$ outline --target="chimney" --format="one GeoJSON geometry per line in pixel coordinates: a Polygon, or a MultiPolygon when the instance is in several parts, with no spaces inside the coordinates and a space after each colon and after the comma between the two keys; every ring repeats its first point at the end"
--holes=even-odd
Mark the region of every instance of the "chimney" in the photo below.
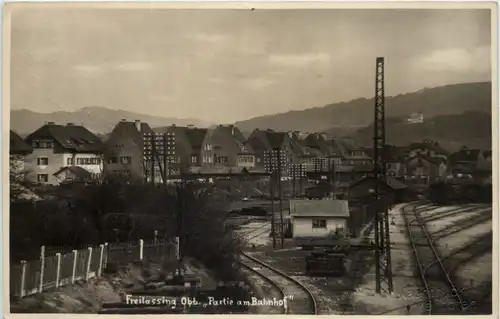
{"type": "Polygon", "coordinates": [[[135,120],[135,126],[138,131],[141,132],[141,121],[139,120],[135,120]]]}
{"type": "Polygon", "coordinates": [[[65,124],[68,126],[74,126],[74,123],[68,122],[70,123],[65,124]]]}
{"type": "Polygon", "coordinates": [[[186,128],[190,129],[194,129],[196,127],[192,124],[190,124],[186,126],[188,127],[186,128]]]}
{"type": "Polygon", "coordinates": [[[126,119],[121,119],[121,122],[126,122],[126,119]]]}
{"type": "Polygon", "coordinates": [[[294,132],[290,131],[287,132],[289,138],[292,139],[293,139],[294,132]]]}

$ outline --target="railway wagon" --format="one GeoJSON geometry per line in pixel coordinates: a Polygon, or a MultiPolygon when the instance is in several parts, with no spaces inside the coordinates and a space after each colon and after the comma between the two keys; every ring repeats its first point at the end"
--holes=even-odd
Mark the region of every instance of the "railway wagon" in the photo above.
{"type": "Polygon", "coordinates": [[[345,263],[345,255],[341,253],[321,252],[313,252],[306,257],[306,275],[310,276],[315,275],[338,277],[345,275],[346,271],[344,261],[345,263]]]}

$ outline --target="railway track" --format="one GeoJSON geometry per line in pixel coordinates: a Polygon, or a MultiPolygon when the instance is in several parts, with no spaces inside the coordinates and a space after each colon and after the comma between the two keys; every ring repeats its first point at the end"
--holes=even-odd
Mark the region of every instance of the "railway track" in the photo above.
{"type": "Polygon", "coordinates": [[[444,265],[443,259],[438,252],[435,246],[432,238],[426,227],[425,222],[417,210],[416,204],[411,204],[402,208],[403,216],[419,271],[423,286],[427,305],[426,310],[429,315],[434,314],[450,314],[450,311],[457,312],[455,311],[465,312],[463,297],[444,265]],[[435,283],[429,283],[429,271],[435,269],[440,272],[441,282],[441,287],[438,288],[434,287],[435,283]],[[424,251],[424,247],[416,247],[421,245],[418,239],[422,238],[426,242],[428,249],[424,251]],[[418,237],[414,235],[418,230],[423,236],[418,237]]]}
{"type": "Polygon", "coordinates": [[[240,263],[257,274],[279,290],[283,299],[286,300],[284,310],[284,314],[318,314],[318,307],[314,296],[307,287],[297,280],[275,268],[241,251],[241,259],[240,263]]]}

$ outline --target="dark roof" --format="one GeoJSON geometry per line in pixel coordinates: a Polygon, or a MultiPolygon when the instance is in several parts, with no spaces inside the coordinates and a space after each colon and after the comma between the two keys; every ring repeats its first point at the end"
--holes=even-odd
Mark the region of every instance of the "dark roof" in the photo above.
{"type": "MultiPolygon", "coordinates": [[[[387,176],[386,179],[386,185],[395,190],[405,189],[408,187],[405,184],[391,177],[387,176]]],[[[353,183],[350,187],[354,187],[354,186],[366,181],[370,180],[374,180],[374,177],[372,176],[367,176],[353,183]]]]}
{"type": "MultiPolygon", "coordinates": [[[[252,133],[248,139],[248,142],[252,147],[255,151],[269,151],[276,148],[282,148],[283,144],[287,138],[288,134],[284,132],[277,132],[269,129],[264,131],[265,130],[261,130],[255,129],[252,133]]],[[[293,147],[293,143],[290,143],[290,146],[293,147]]]]}
{"type": "Polygon", "coordinates": [[[108,142],[115,141],[121,139],[131,139],[135,144],[139,146],[142,151],[144,144],[144,138],[143,133],[153,133],[153,131],[147,123],[141,122],[138,130],[135,122],[129,121],[121,121],[116,124],[107,141],[108,142]]]}
{"type": "Polygon", "coordinates": [[[77,166],[65,166],[67,167],[63,167],[55,173],[52,175],[57,175],[61,173],[62,171],[67,170],[71,171],[73,173],[80,179],[87,179],[91,178],[92,174],[88,171],[81,167],[77,166]]]}
{"type": "Polygon", "coordinates": [[[347,200],[340,200],[324,199],[322,200],[290,200],[290,215],[294,217],[338,217],[349,217],[349,206],[347,200]]]}
{"type": "Polygon", "coordinates": [[[208,129],[202,128],[188,128],[185,132],[187,139],[190,144],[190,145],[193,150],[197,149],[201,149],[206,136],[208,131],[208,129]]]}
{"type": "Polygon", "coordinates": [[[265,131],[265,134],[269,142],[270,146],[272,149],[281,148],[287,136],[287,133],[282,132],[278,132],[267,130],[269,131],[265,131]]]}
{"type": "Polygon", "coordinates": [[[189,155],[193,153],[193,150],[189,141],[186,134],[189,129],[188,127],[173,125],[170,126],[154,128],[155,132],[162,133],[173,133],[175,137],[175,154],[179,156],[184,155],[189,155]]]}
{"type": "Polygon", "coordinates": [[[449,158],[451,162],[473,162],[477,161],[480,154],[481,154],[481,150],[477,149],[462,149],[450,155],[450,158],[449,158]]]}
{"type": "Polygon", "coordinates": [[[238,128],[232,125],[228,126],[219,125],[211,131],[210,138],[210,142],[214,147],[214,151],[216,156],[226,156],[235,155],[243,153],[253,154],[253,150],[250,144],[245,141],[245,138],[238,128]]]}
{"type": "Polygon", "coordinates": [[[249,136],[247,141],[256,152],[260,152],[267,151],[271,150],[271,147],[264,131],[256,129],[249,136]]]}
{"type": "Polygon", "coordinates": [[[24,154],[31,153],[32,151],[32,147],[21,138],[17,133],[12,130],[10,130],[10,154],[24,154]]]}
{"type": "Polygon", "coordinates": [[[423,142],[413,143],[408,146],[409,150],[418,148],[421,149],[427,149],[432,150],[439,154],[449,155],[449,152],[443,148],[436,142],[433,142],[429,141],[427,142],[423,142]]]}
{"type": "Polygon", "coordinates": [[[79,125],[66,125],[66,126],[54,124],[46,124],[26,137],[26,141],[31,144],[34,139],[53,139],[65,149],[78,152],[102,152],[104,144],[99,138],[84,127],[79,125]]]}
{"type": "Polygon", "coordinates": [[[322,156],[343,156],[344,154],[336,147],[329,141],[328,141],[320,134],[314,133],[308,135],[302,142],[305,146],[319,150],[322,154],[322,156]]]}

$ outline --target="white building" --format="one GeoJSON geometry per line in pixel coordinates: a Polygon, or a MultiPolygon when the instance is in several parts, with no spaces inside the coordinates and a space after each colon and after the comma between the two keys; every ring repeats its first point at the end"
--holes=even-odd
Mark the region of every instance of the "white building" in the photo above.
{"type": "Polygon", "coordinates": [[[290,200],[290,214],[292,217],[292,229],[294,238],[309,237],[326,237],[340,231],[344,231],[348,230],[349,206],[347,200],[341,200],[326,199],[322,200],[290,200]]]}

